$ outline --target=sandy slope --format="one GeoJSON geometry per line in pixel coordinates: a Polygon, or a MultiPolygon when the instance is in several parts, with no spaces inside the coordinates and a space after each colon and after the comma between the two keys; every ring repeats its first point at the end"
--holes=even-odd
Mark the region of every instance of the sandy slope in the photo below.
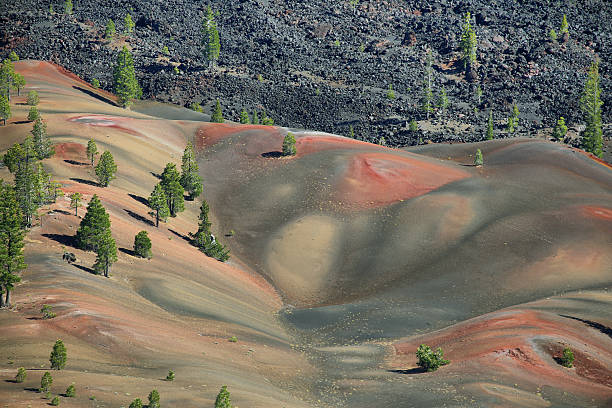
{"type": "MultiPolygon", "coordinates": [[[[18,68],[41,94],[41,106],[58,153],[44,163],[64,185],[64,191],[99,195],[111,216],[114,236],[122,249],[110,280],[90,274],[93,254],[76,250],[77,266],[61,263],[62,244],[69,246],[79,221],[63,198],[28,236],[27,261],[31,265],[15,295],[16,311],[1,313],[0,351],[14,362],[0,361],[3,378],[11,378],[17,366],[41,367],[55,338],[65,338],[71,354],[69,369],[57,375],[61,387],[73,380],[88,387],[74,404],[87,404],[86,395],[95,394],[101,405],[119,406],[157,386],[168,406],[209,406],[220,385],[228,383],[237,406],[346,406],[350,407],[493,406],[606,406],[610,401],[610,381],[612,252],[612,168],[576,151],[535,139],[496,140],[475,145],[436,145],[407,150],[390,149],[328,134],[296,131],[298,156],[284,159],[278,154],[286,128],[196,122],[159,105],[141,108],[166,120],[109,105],[108,98],[48,63],[20,62],[18,68]],[[205,196],[212,209],[213,230],[232,248],[232,260],[224,265],[204,256],[182,239],[194,228],[199,202],[187,202],[187,211],[156,230],[150,223],[144,203],[166,161],[178,162],[186,141],[192,137],[198,150],[205,196]],[[84,147],[90,137],[112,152],[119,167],[118,178],[106,189],[91,185],[92,171],[86,162],[84,147]],[[433,374],[415,371],[414,351],[421,342],[443,347],[453,363],[433,374]],[[141,228],[150,232],[155,256],[150,262],[130,256],[133,237],[141,228]],[[567,372],[554,362],[562,344],[576,349],[576,369],[567,372]],[[41,303],[54,304],[59,316],[51,321],[36,320],[41,303]],[[485,153],[485,167],[471,166],[477,146],[485,153]],[[175,383],[159,381],[171,367],[178,374],[175,383]],[[232,334],[241,339],[236,345],[226,341],[232,334]]],[[[18,123],[26,114],[26,106],[17,105],[8,127],[0,129],[2,151],[25,135],[31,125],[18,123]]],[[[19,385],[3,382],[0,389],[18,407],[41,401],[40,396],[19,385]]],[[[33,370],[26,387],[34,386],[43,372],[33,370]]]]}

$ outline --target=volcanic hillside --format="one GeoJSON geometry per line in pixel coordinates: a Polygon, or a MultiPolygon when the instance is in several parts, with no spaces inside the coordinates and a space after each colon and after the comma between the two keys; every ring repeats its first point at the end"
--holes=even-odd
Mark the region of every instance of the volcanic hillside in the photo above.
{"type": "MultiPolygon", "coordinates": [[[[282,157],[279,151],[288,128],[201,122],[195,113],[145,102],[128,111],[115,107],[112,95],[96,89],[49,62],[21,61],[15,67],[27,80],[26,92],[35,88],[41,96],[40,109],[55,143],[56,156],[43,162],[67,192],[83,192],[86,201],[98,193],[111,218],[113,235],[121,249],[110,279],[91,274],[94,254],[70,248],[84,209],[77,218],[65,199],[45,210],[40,222],[29,231],[25,257],[29,266],[14,294],[15,309],[0,312],[2,379],[14,378],[16,367],[28,367],[27,383],[0,382],[0,393],[8,406],[43,404],[35,391],[54,340],[63,337],[69,352],[68,369],[54,373],[54,390],[62,390],[74,380],[79,398],[61,405],[90,405],[119,406],[159,388],[164,406],[210,406],[221,385],[228,385],[237,407],[318,407],[609,406],[612,402],[612,251],[612,168],[580,151],[540,139],[508,139],[469,144],[430,145],[408,149],[394,149],[324,133],[295,129],[298,156],[282,157]],[[145,202],[166,162],[178,162],[188,139],[196,146],[215,235],[230,247],[232,258],[225,265],[201,253],[184,239],[195,227],[200,199],[186,204],[187,210],[157,229],[152,225],[145,202]],[[120,170],[108,188],[97,187],[85,154],[86,142],[93,137],[101,150],[111,150],[120,170]],[[420,343],[443,348],[451,363],[430,374],[416,368],[414,353],[420,343]],[[135,233],[146,229],[154,242],[152,260],[135,259],[130,250],[135,233]],[[575,369],[563,368],[557,361],[564,346],[575,350],[575,369]],[[59,316],[50,320],[39,320],[41,304],[51,304],[59,316]],[[78,256],[74,266],[62,262],[63,246],[78,256]],[[485,166],[472,166],[477,147],[483,151],[485,166]],[[177,372],[175,382],[162,381],[169,368],[177,372]]],[[[23,139],[31,127],[23,97],[12,98],[14,116],[0,131],[2,150],[23,139]]],[[[2,178],[12,179],[4,168],[2,178]]]]}
{"type": "MultiPolygon", "coordinates": [[[[505,127],[514,102],[521,112],[517,136],[546,132],[563,116],[576,137],[583,119],[578,105],[589,64],[600,58],[604,124],[612,123],[612,85],[609,65],[612,58],[612,3],[606,0],[554,1],[543,0],[499,2],[482,1],[417,0],[357,1],[354,9],[351,1],[256,0],[196,2],[187,0],[102,2],[91,0],[74,0],[73,16],[63,16],[63,1],[51,2],[56,13],[49,13],[49,4],[31,0],[10,0],[0,3],[0,55],[14,49],[21,57],[50,60],[67,67],[89,81],[98,78],[107,91],[112,87],[111,68],[118,50],[124,43],[133,50],[138,73],[146,97],[183,105],[198,101],[209,111],[219,97],[227,118],[237,120],[241,109],[265,111],[279,124],[349,135],[351,125],[358,139],[377,142],[382,135],[390,145],[413,145],[428,140],[483,140],[489,109],[493,111],[497,136],[506,136],[505,127]],[[217,12],[221,49],[218,68],[209,72],[201,43],[201,22],[208,4],[217,12]],[[423,91],[426,48],[433,52],[433,89],[435,99],[444,87],[451,103],[448,109],[428,119],[419,107],[423,91]],[[465,78],[458,49],[462,20],[466,12],[471,12],[477,37],[477,66],[474,77],[465,78]],[[113,18],[120,36],[110,43],[104,40],[104,27],[113,18]],[[130,13],[136,26],[133,35],[123,36],[125,13],[130,13]],[[569,24],[569,38],[559,32],[564,13],[569,24]],[[406,125],[411,118],[419,121],[419,132],[409,132],[406,125]],[[550,29],[558,33],[558,40],[550,40],[550,29]],[[394,99],[387,96],[390,84],[394,90],[394,99]]],[[[605,127],[606,139],[610,140],[611,127],[605,127]]]]}

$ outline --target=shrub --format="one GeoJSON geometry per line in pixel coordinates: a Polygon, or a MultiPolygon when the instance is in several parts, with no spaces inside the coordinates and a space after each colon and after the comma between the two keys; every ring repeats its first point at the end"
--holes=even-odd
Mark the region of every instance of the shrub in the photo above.
{"type": "Polygon", "coordinates": [[[552,136],[554,140],[560,141],[564,139],[567,133],[568,129],[565,123],[565,121],[564,117],[560,117],[555,126],[553,132],[552,136]]]}
{"type": "Polygon", "coordinates": [[[93,77],[91,84],[92,82],[92,86],[95,90],[96,89],[100,88],[100,83],[98,79],[94,78],[93,77]]]}
{"type": "Polygon", "coordinates": [[[231,342],[235,343],[239,341],[238,340],[236,336],[233,336],[229,338],[228,341],[231,342]]]}
{"type": "Polygon", "coordinates": [[[124,19],[124,35],[128,35],[133,32],[135,25],[134,21],[129,13],[127,13],[124,19]]]}
{"type": "MultiPolygon", "coordinates": [[[[73,10],[73,5],[72,0],[66,0],[65,3],[65,14],[70,15],[72,14],[73,10]]],[[[59,406],[59,403],[58,404],[59,406]]]]}
{"type": "Polygon", "coordinates": [[[193,110],[193,111],[202,113],[203,111],[203,110],[200,104],[195,102],[192,102],[189,107],[189,109],[193,110]]]}
{"type": "Polygon", "coordinates": [[[60,401],[59,396],[55,396],[51,401],[51,405],[54,406],[58,406],[60,405],[60,401]]]}
{"type": "Polygon", "coordinates": [[[243,124],[250,124],[250,119],[249,115],[247,111],[243,109],[240,114],[240,123],[243,124]]]}
{"type": "Polygon", "coordinates": [[[162,53],[165,55],[169,55],[170,54],[169,50],[167,46],[164,46],[162,49],[162,53]]]}
{"type": "Polygon", "coordinates": [[[27,377],[27,373],[24,367],[20,367],[15,377],[15,382],[19,383],[23,383],[27,377]]]}
{"type": "Polygon", "coordinates": [[[152,256],[152,252],[151,250],[152,246],[151,241],[146,231],[141,231],[135,236],[134,243],[134,251],[137,256],[144,258],[150,259],[152,256]]]}
{"type": "Polygon", "coordinates": [[[393,85],[391,84],[389,84],[387,92],[387,98],[392,100],[395,99],[395,93],[393,89],[393,85]]]}
{"type": "Polygon", "coordinates": [[[14,62],[19,61],[19,57],[18,56],[15,52],[16,51],[12,51],[9,53],[9,57],[10,61],[14,62]]]}
{"type": "Polygon", "coordinates": [[[409,128],[410,132],[416,132],[418,129],[418,122],[417,124],[416,120],[412,119],[409,123],[409,128]]]}
{"type": "Polygon", "coordinates": [[[417,365],[427,371],[433,371],[437,370],[440,366],[444,365],[449,364],[449,361],[443,358],[443,352],[441,348],[439,348],[434,352],[428,345],[421,344],[416,351],[416,355],[418,360],[417,365]]]}
{"type": "Polygon", "coordinates": [[[27,119],[30,121],[35,121],[38,117],[39,119],[40,115],[36,106],[31,106],[30,110],[29,111],[27,119]]]}
{"type": "Polygon", "coordinates": [[[220,103],[219,99],[217,99],[216,102],[214,110],[211,116],[211,122],[216,123],[222,123],[225,121],[224,120],[220,103]]]}
{"type": "Polygon", "coordinates": [[[31,106],[37,106],[40,100],[37,91],[33,90],[29,92],[27,98],[27,104],[31,106]]]}
{"type": "Polygon", "coordinates": [[[560,359],[561,365],[565,367],[569,368],[573,367],[574,357],[573,351],[568,347],[565,347],[563,351],[563,355],[560,359]]]}
{"type": "Polygon", "coordinates": [[[215,404],[215,408],[232,408],[230,398],[230,394],[228,390],[227,391],[227,386],[223,385],[221,389],[216,398],[215,404]]]}
{"type": "Polygon", "coordinates": [[[56,312],[55,314],[52,310],[52,308],[50,305],[44,304],[41,309],[42,317],[44,320],[51,319],[55,317],[56,317],[56,312]]]}
{"type": "Polygon", "coordinates": [[[68,397],[72,398],[76,396],[76,392],[74,384],[72,384],[66,389],[65,394],[65,396],[68,397]]]}
{"type": "Polygon", "coordinates": [[[166,380],[167,381],[173,381],[175,378],[175,373],[171,370],[170,369],[167,375],[166,380]]]}
{"type": "Polygon", "coordinates": [[[556,42],[557,40],[557,34],[555,30],[553,29],[552,28],[549,32],[549,37],[552,42],[556,42]]]}
{"type": "Polygon", "coordinates": [[[141,399],[137,398],[130,403],[129,408],[143,408],[143,405],[141,399]]]}
{"type": "Polygon", "coordinates": [[[385,138],[381,136],[378,141],[378,144],[382,146],[386,146],[387,145],[386,140],[385,138]]]}
{"type": "Polygon", "coordinates": [[[109,19],[105,28],[105,38],[108,40],[112,40],[115,35],[116,31],[116,27],[114,21],[111,19],[109,19]]]}
{"type": "Polygon", "coordinates": [[[296,141],[294,136],[292,132],[288,132],[283,141],[282,150],[282,155],[285,156],[291,156],[296,155],[297,151],[296,146],[296,141]]]}
{"type": "Polygon", "coordinates": [[[53,381],[51,374],[48,371],[43,374],[41,381],[40,392],[49,392],[51,386],[53,381]]]}
{"type": "Polygon", "coordinates": [[[476,154],[475,152],[474,165],[477,166],[482,166],[483,164],[483,157],[482,153],[480,149],[477,149],[476,154]]]}

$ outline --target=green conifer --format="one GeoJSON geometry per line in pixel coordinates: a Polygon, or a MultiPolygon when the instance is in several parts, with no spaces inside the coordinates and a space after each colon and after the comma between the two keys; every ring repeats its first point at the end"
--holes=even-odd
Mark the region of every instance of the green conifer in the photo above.
{"type": "Polygon", "coordinates": [[[227,390],[227,386],[223,385],[221,389],[216,398],[215,404],[215,408],[232,408],[229,391],[227,390]]]}
{"type": "Polygon", "coordinates": [[[82,194],[77,192],[76,192],[70,195],[70,197],[71,202],[70,203],[70,207],[75,208],[75,216],[78,216],[78,209],[81,205],[82,194]]]}
{"type": "Polygon", "coordinates": [[[460,48],[462,53],[462,57],[465,70],[471,69],[476,62],[476,42],[477,44],[476,35],[471,24],[471,16],[470,12],[467,12],[464,18],[464,22],[462,28],[462,32],[460,42],[460,48]]]}
{"type": "Polygon", "coordinates": [[[29,111],[28,116],[28,120],[30,121],[34,121],[40,117],[40,115],[36,106],[32,106],[29,111]]]}
{"type": "Polygon", "coordinates": [[[153,389],[149,394],[148,398],[149,402],[147,408],[160,408],[160,396],[157,390],[153,389]]]}
{"type": "Polygon", "coordinates": [[[101,186],[105,187],[109,185],[110,181],[114,179],[117,168],[112,155],[109,151],[105,151],[101,156],[99,161],[95,168],[96,176],[97,174],[98,181],[101,186]]]}
{"type": "Polygon", "coordinates": [[[490,110],[489,113],[488,121],[487,126],[487,138],[488,140],[492,140],[494,137],[494,127],[493,121],[492,110],[490,110]]]}
{"type": "Polygon", "coordinates": [[[9,54],[9,60],[13,62],[19,61],[19,58],[15,51],[11,51],[9,54]]]}
{"type": "Polygon", "coordinates": [[[176,216],[178,212],[184,211],[184,189],[180,183],[180,175],[176,169],[176,165],[172,163],[168,163],[165,168],[162,174],[161,185],[164,191],[167,201],[169,212],[172,217],[176,216]]]}
{"type": "Polygon", "coordinates": [[[112,41],[116,33],[116,27],[114,21],[111,19],[109,19],[106,25],[105,30],[105,39],[112,41]]]}
{"type": "Polygon", "coordinates": [[[475,166],[482,166],[483,164],[483,157],[482,153],[480,149],[477,149],[475,156],[474,163],[475,166]]]}
{"type": "Polygon", "coordinates": [[[180,182],[184,189],[188,193],[191,200],[196,198],[203,192],[202,180],[199,174],[199,167],[196,161],[192,143],[188,142],[182,157],[181,176],[180,182]]]}
{"type": "Polygon", "coordinates": [[[10,306],[10,294],[14,287],[14,284],[19,282],[20,278],[17,274],[28,266],[24,262],[23,250],[24,246],[24,232],[21,227],[23,220],[23,216],[14,189],[10,185],[6,184],[0,178],[0,307],[6,306],[10,306]]]}
{"type": "Polygon", "coordinates": [[[76,395],[75,385],[73,384],[72,384],[66,389],[65,394],[65,396],[70,398],[74,398],[76,395]]]}
{"type": "Polygon", "coordinates": [[[67,357],[67,352],[66,348],[61,339],[58,339],[54,345],[52,351],[50,355],[50,359],[51,369],[60,370],[64,368],[66,363],[67,357]]]}
{"type": "Polygon", "coordinates": [[[159,223],[160,219],[165,222],[169,214],[168,201],[161,183],[158,183],[155,187],[151,195],[148,199],[148,206],[154,210],[154,214],[156,221],[156,227],[159,227],[159,223]]]}
{"type": "Polygon", "coordinates": [[[141,400],[142,399],[137,398],[130,403],[129,408],[143,408],[143,404],[141,400]]]}
{"type": "Polygon", "coordinates": [[[131,99],[137,99],[142,96],[142,92],[135,75],[134,64],[132,55],[125,45],[118,55],[116,64],[113,71],[114,90],[117,96],[119,105],[125,108],[129,107],[131,104],[131,99]]]}
{"type": "Polygon", "coordinates": [[[27,376],[27,373],[24,367],[19,367],[17,374],[15,378],[15,382],[18,383],[22,383],[26,380],[27,376]]]}
{"type": "Polygon", "coordinates": [[[72,0],[65,0],[64,11],[65,9],[65,14],[70,15],[72,15],[73,11],[73,5],[72,0]]]}
{"type": "Polygon", "coordinates": [[[10,105],[8,100],[5,96],[0,94],[0,118],[4,124],[2,125],[6,125],[6,120],[8,120],[11,116],[11,110],[10,105]]]}
{"type": "Polygon", "coordinates": [[[565,13],[562,18],[561,27],[560,25],[559,33],[562,37],[565,33],[569,38],[569,27],[565,13]]]}
{"type": "Polygon", "coordinates": [[[88,158],[91,162],[92,168],[94,165],[94,161],[98,151],[97,146],[93,138],[88,141],[86,152],[88,158]]]}
{"type": "Polygon", "coordinates": [[[103,232],[95,246],[96,255],[97,255],[93,268],[96,273],[101,274],[108,278],[111,264],[117,261],[117,249],[115,241],[111,235],[110,229],[108,229],[103,232]]]}
{"type": "Polygon", "coordinates": [[[32,131],[30,132],[32,133],[35,150],[38,158],[42,159],[51,157],[54,153],[54,149],[47,133],[47,125],[43,122],[41,117],[39,116],[34,122],[32,131]]]}
{"type": "Polygon", "coordinates": [[[124,34],[127,35],[131,34],[134,30],[135,24],[130,14],[128,13],[127,13],[124,19],[124,34]]]}
{"type": "Polygon", "coordinates": [[[247,111],[243,109],[241,112],[240,117],[240,123],[243,124],[249,124],[251,123],[249,115],[247,111]]]}
{"type": "Polygon", "coordinates": [[[202,36],[202,44],[205,48],[205,56],[209,64],[209,67],[213,67],[218,59],[220,54],[220,39],[216,21],[215,22],[214,14],[210,6],[206,10],[206,15],[203,19],[201,32],[202,36]]]}
{"type": "Polygon", "coordinates": [[[559,141],[563,141],[567,133],[568,129],[565,123],[565,121],[564,117],[560,117],[557,122],[553,130],[553,132],[552,136],[554,140],[559,141]]]}
{"type": "Polygon", "coordinates": [[[53,379],[50,373],[48,371],[43,374],[43,375],[41,379],[41,385],[39,390],[41,393],[45,393],[50,391],[50,388],[53,382],[53,379]]]}
{"type": "Polygon", "coordinates": [[[110,218],[98,197],[94,194],[87,207],[87,212],[81,222],[75,237],[76,242],[79,248],[87,250],[95,249],[105,232],[110,229],[110,218]]]}
{"type": "Polygon", "coordinates": [[[289,132],[288,132],[286,136],[284,138],[282,146],[282,155],[285,156],[292,156],[297,154],[296,141],[295,137],[294,137],[293,133],[289,132]]]}
{"type": "Polygon", "coordinates": [[[33,90],[29,92],[26,100],[27,104],[31,106],[37,106],[39,103],[40,99],[38,95],[37,91],[33,90]]]}
{"type": "Polygon", "coordinates": [[[580,101],[582,110],[584,114],[586,124],[586,128],[582,134],[582,143],[585,150],[592,153],[599,158],[603,158],[603,139],[601,109],[603,103],[601,99],[601,93],[599,71],[599,63],[595,62],[590,66],[582,97],[580,101]]]}
{"type": "Polygon", "coordinates": [[[223,114],[222,116],[222,111],[219,99],[217,99],[213,113],[211,116],[211,122],[216,123],[223,123],[224,121],[223,114]]]}
{"type": "Polygon", "coordinates": [[[135,236],[134,243],[134,251],[137,256],[144,258],[150,259],[152,256],[151,248],[152,246],[151,241],[146,231],[141,231],[135,236]]]}

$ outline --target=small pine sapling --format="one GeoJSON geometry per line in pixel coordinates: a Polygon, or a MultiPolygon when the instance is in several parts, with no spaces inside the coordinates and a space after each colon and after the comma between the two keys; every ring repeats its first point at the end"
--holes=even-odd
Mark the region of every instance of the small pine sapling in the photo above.
{"type": "Polygon", "coordinates": [[[68,387],[65,392],[65,396],[70,398],[74,398],[76,396],[76,392],[74,383],[69,386],[68,387]]]}
{"type": "Polygon", "coordinates": [[[41,385],[39,391],[42,393],[50,392],[49,391],[53,381],[51,374],[47,371],[43,375],[41,379],[41,385]]]}
{"type": "Polygon", "coordinates": [[[52,319],[56,317],[56,312],[55,314],[52,310],[52,308],[50,305],[44,304],[41,309],[42,317],[43,321],[44,320],[52,319]]]}
{"type": "Polygon", "coordinates": [[[560,359],[562,367],[563,366],[567,368],[572,368],[575,357],[574,359],[574,354],[572,350],[568,347],[567,347],[565,348],[564,348],[562,357],[560,359]]]}
{"type": "Polygon", "coordinates": [[[557,141],[561,141],[564,140],[568,130],[567,126],[566,126],[564,117],[560,117],[555,126],[553,130],[553,134],[552,135],[553,139],[557,141]]]}
{"type": "Polygon", "coordinates": [[[23,383],[26,379],[27,377],[27,373],[24,367],[19,367],[18,371],[15,377],[15,382],[19,383],[23,383]]]}
{"type": "Polygon", "coordinates": [[[170,370],[169,371],[166,377],[166,381],[173,381],[175,379],[175,375],[174,371],[170,370]]]}
{"type": "Polygon", "coordinates": [[[476,154],[475,152],[474,165],[477,166],[482,166],[483,164],[483,157],[482,153],[480,149],[477,149],[476,154]]]}
{"type": "Polygon", "coordinates": [[[50,404],[53,406],[59,406],[60,404],[60,400],[59,396],[55,396],[51,401],[50,404]]]}
{"type": "Polygon", "coordinates": [[[418,360],[417,365],[427,371],[436,371],[440,366],[445,365],[450,363],[450,361],[443,359],[443,352],[441,348],[438,348],[435,352],[428,345],[421,344],[418,348],[416,354],[418,360]]]}
{"type": "Polygon", "coordinates": [[[294,136],[292,132],[288,132],[286,136],[284,138],[282,146],[282,155],[285,156],[292,156],[296,155],[297,151],[296,146],[296,141],[294,136]]]}

